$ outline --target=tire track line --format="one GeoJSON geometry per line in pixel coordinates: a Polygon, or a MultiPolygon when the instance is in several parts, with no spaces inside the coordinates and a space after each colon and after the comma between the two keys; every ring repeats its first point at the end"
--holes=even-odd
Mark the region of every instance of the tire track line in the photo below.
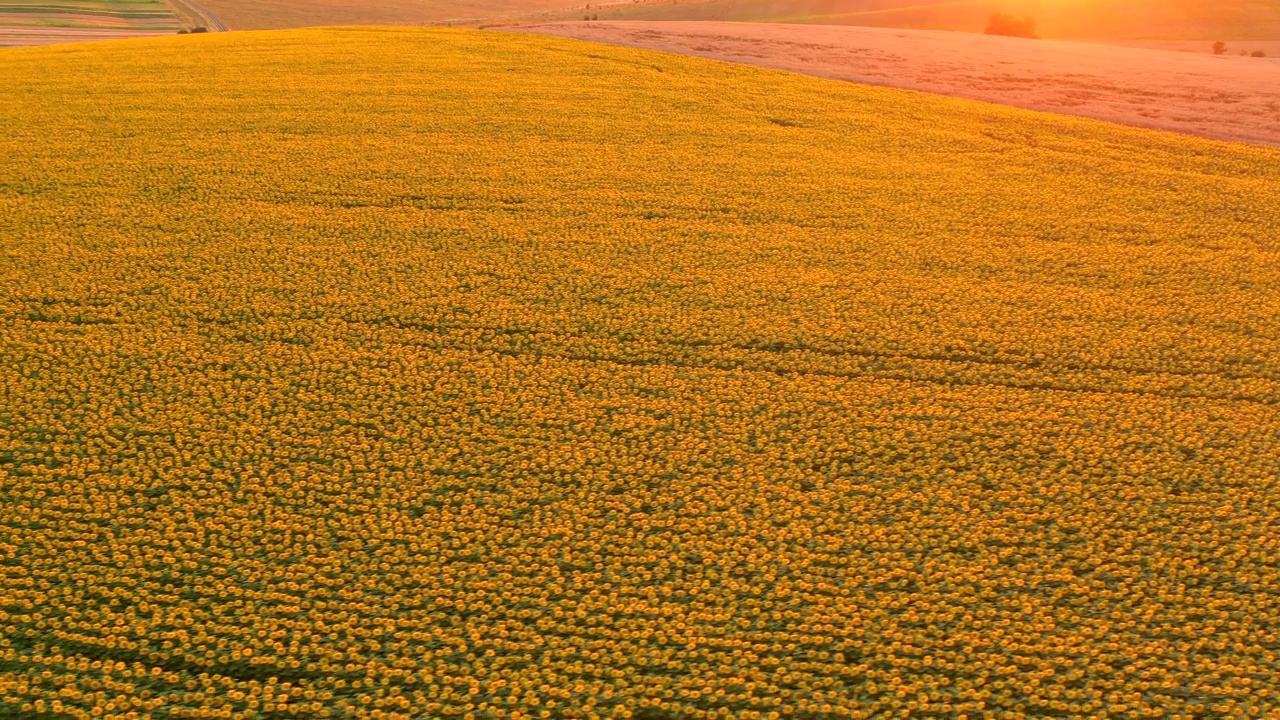
{"type": "Polygon", "coordinates": [[[178,12],[196,20],[210,31],[217,32],[225,32],[229,30],[217,16],[194,0],[168,0],[178,12]]]}

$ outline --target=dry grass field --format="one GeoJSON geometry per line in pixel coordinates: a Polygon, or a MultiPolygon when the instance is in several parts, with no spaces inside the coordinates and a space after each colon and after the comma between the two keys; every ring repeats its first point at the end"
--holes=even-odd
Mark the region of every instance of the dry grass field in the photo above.
{"type": "Polygon", "coordinates": [[[681,53],[875,85],[916,90],[1215,138],[1280,146],[1280,57],[1261,59],[1231,55],[1219,57],[1076,42],[1006,38],[967,33],[836,26],[706,22],[601,22],[530,25],[512,29],[681,53]]]}
{"type": "Polygon", "coordinates": [[[0,47],[51,44],[89,40],[130,38],[173,34],[185,26],[173,7],[160,0],[0,0],[0,47]]]}
{"type": "Polygon", "coordinates": [[[0,620],[0,717],[658,719],[1145,717],[1268,718],[1280,711],[1280,178],[1280,151],[680,55],[532,34],[408,28],[331,28],[6,49],[0,55],[0,620]]]}

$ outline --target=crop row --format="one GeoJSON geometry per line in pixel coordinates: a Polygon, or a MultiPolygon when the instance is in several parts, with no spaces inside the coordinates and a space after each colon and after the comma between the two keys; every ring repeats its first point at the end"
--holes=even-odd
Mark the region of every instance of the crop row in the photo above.
{"type": "Polygon", "coordinates": [[[661,55],[534,37],[409,30],[321,30],[15,51],[0,56],[0,94],[10,98],[0,194],[0,666],[0,712],[75,716],[270,717],[1076,717],[1101,716],[1262,717],[1280,707],[1280,300],[1276,294],[1280,158],[1272,152],[661,55]]]}

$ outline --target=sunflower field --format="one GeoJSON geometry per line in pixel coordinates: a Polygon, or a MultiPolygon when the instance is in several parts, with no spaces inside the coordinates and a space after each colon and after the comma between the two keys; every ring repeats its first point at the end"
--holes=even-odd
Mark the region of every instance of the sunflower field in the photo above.
{"type": "Polygon", "coordinates": [[[416,718],[1266,717],[1280,710],[1280,153],[989,105],[563,39],[473,31],[331,27],[0,51],[0,715],[25,717],[416,718]]]}

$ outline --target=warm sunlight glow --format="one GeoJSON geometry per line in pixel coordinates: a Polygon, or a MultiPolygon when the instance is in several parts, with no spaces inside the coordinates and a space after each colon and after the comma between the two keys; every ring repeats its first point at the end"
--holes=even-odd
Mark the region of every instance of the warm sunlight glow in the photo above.
{"type": "Polygon", "coordinates": [[[884,718],[1280,718],[1280,16],[1280,0],[0,0],[0,718],[315,720],[865,720],[884,718]]]}

